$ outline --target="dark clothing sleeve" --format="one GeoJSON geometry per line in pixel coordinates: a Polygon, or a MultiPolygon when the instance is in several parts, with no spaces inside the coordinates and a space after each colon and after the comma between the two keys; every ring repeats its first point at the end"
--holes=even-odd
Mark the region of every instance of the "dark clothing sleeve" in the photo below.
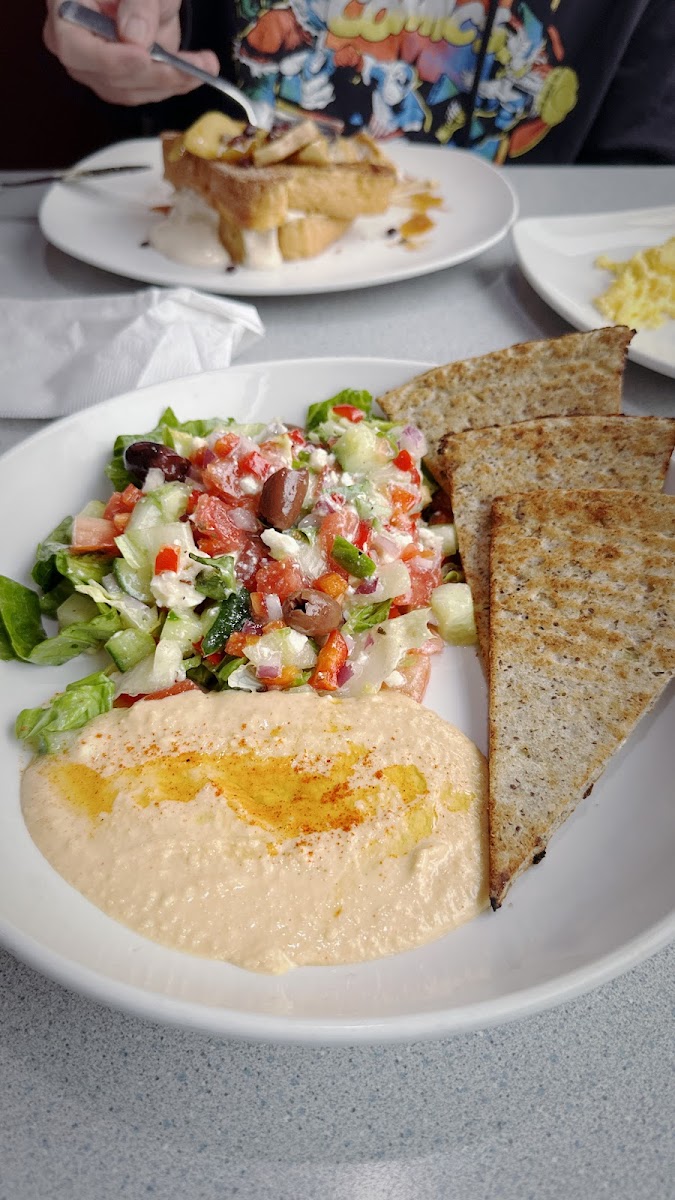
{"type": "Polygon", "coordinates": [[[627,163],[644,164],[675,163],[675,0],[650,0],[634,30],[612,79],[606,95],[580,152],[578,161],[589,163],[627,163]]]}

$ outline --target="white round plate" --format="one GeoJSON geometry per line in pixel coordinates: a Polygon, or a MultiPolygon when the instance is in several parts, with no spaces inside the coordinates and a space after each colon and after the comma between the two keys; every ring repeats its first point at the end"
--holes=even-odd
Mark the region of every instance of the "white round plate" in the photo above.
{"type": "MultiPolygon", "coordinates": [[[[67,682],[93,669],[76,659],[62,668],[37,668],[15,663],[2,663],[0,751],[4,795],[0,810],[0,938],[17,956],[71,988],[137,1015],[223,1035],[282,1041],[333,1043],[411,1039],[484,1027],[559,1003],[620,973],[666,943],[675,930],[675,888],[672,795],[675,772],[675,694],[671,688],[610,765],[602,779],[555,838],[544,861],[516,882],[505,906],[416,951],[354,966],[298,969],[282,976],[266,976],[163,948],[116,924],[63,881],[41,856],[24,827],[19,802],[20,751],[11,731],[19,709],[38,704],[67,682]]],[[[344,387],[368,388],[375,396],[430,367],[426,363],[360,359],[323,359],[242,366],[156,386],[102,404],[48,427],[3,457],[0,476],[7,512],[21,496],[21,519],[5,522],[1,572],[27,582],[35,545],[65,514],[77,511],[87,499],[108,495],[103,470],[116,434],[152,429],[163,406],[171,405],[181,419],[221,414],[247,420],[280,417],[302,423],[308,403],[326,398],[344,387]]],[[[425,703],[486,748],[486,687],[474,648],[447,648],[436,658],[425,703]]]]}
{"type": "MultiPolygon", "coordinates": [[[[530,218],[517,222],[513,231],[514,243],[520,267],[533,288],[551,307],[577,329],[587,330],[604,326],[607,322],[593,304],[593,299],[606,290],[614,276],[594,265],[598,256],[604,254],[616,261],[626,260],[639,251],[658,244],[675,235],[675,206],[655,208],[551,218],[530,218]]],[[[667,376],[675,377],[675,321],[667,320],[659,329],[638,331],[630,344],[628,355],[635,362],[667,376]]]]}
{"type": "Polygon", "coordinates": [[[332,292],[362,288],[427,274],[472,258],[503,238],[517,215],[517,200],[504,175],[479,157],[464,151],[402,143],[386,144],[387,153],[408,175],[436,181],[444,202],[441,210],[431,210],[435,228],[412,249],[386,236],[387,217],[361,219],[344,238],[319,257],[285,264],[278,269],[261,271],[239,268],[230,273],[219,269],[185,267],[166,258],[145,243],[153,223],[163,218],[150,210],[156,205],[166,204],[174,190],[162,180],[161,153],[158,139],[144,139],[113,145],[86,158],[79,167],[149,164],[150,171],[54,184],[42,202],[39,219],[43,234],[53,245],[88,264],[147,283],[191,287],[231,295],[267,296],[332,292]]]}

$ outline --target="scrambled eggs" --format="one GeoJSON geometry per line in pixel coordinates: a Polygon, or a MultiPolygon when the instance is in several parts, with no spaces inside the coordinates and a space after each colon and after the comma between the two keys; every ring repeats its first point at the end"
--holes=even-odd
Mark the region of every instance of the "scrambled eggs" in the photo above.
{"type": "Polygon", "coordinates": [[[595,265],[613,272],[616,278],[604,293],[594,300],[594,304],[603,315],[613,322],[639,329],[660,327],[668,317],[675,318],[675,235],[661,245],[641,251],[625,262],[614,262],[604,255],[597,259],[595,265]]]}

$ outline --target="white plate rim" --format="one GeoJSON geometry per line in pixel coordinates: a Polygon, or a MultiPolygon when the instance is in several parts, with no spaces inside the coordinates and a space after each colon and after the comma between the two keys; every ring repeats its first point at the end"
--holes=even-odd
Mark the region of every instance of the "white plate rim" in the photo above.
{"type": "MultiPolygon", "coordinates": [[[[20,960],[52,980],[103,1005],[144,1019],[215,1036],[278,1044],[343,1045],[390,1043],[440,1038],[492,1027],[548,1010],[578,997],[621,975],[668,945],[675,937],[675,910],[617,948],[576,969],[558,974],[543,983],[505,993],[497,998],[456,1006],[450,1009],[377,1018],[284,1018],[262,1013],[242,1013],[232,1009],[185,1001],[116,981],[89,967],[73,962],[39,943],[32,937],[17,931],[0,916],[0,944],[20,960]]],[[[330,357],[326,356],[274,360],[240,365],[207,374],[228,376],[233,372],[267,373],[280,368],[329,367],[336,363],[405,369],[416,375],[437,365],[426,361],[367,356],[330,357]]],[[[0,467],[11,458],[22,456],[32,445],[50,438],[54,432],[76,424],[83,413],[113,409],[121,401],[167,385],[163,383],[120,395],[68,415],[37,431],[1,456],[0,467]]],[[[168,382],[169,387],[201,378],[195,375],[168,382]]]]}
{"type": "MultiPolygon", "coordinates": [[[[536,239],[535,231],[543,229],[554,231],[563,226],[568,227],[572,224],[610,216],[617,224],[645,215],[668,211],[675,213],[675,206],[661,205],[642,208],[627,209],[607,214],[591,212],[564,215],[521,218],[515,221],[511,231],[519,267],[533,290],[556,312],[577,329],[585,331],[604,327],[607,323],[599,312],[592,320],[581,314],[576,300],[550,282],[545,275],[537,271],[532,265],[528,251],[530,246],[536,239]]],[[[675,378],[675,363],[664,362],[660,357],[631,344],[628,348],[628,358],[638,364],[665,376],[675,378]]]]}
{"type": "MultiPolygon", "coordinates": [[[[435,152],[448,155],[448,162],[470,160],[472,167],[499,191],[508,210],[489,235],[451,253],[441,254],[434,260],[423,262],[410,255],[410,263],[380,274],[372,281],[356,270],[353,276],[334,281],[317,279],[314,283],[295,283],[289,278],[283,279],[275,286],[256,285],[256,272],[242,270],[225,277],[219,286],[215,287],[216,275],[211,286],[202,277],[199,283],[190,284],[187,279],[178,279],[173,285],[167,278],[147,269],[137,271],[131,276],[108,256],[83,252],[63,233],[54,217],[55,202],[67,196],[67,184],[56,181],[47,191],[41,202],[38,215],[39,227],[46,240],[57,249],[88,265],[118,276],[157,286],[193,286],[220,294],[238,296],[267,297],[297,295],[328,294],[351,290],[359,290],[420,277],[463,263],[483,253],[499,242],[509,231],[518,217],[519,201],[514,188],[504,173],[482,158],[462,149],[428,146],[422,143],[397,143],[396,148],[405,154],[408,149],[435,152]]],[[[96,151],[75,164],[73,171],[97,165],[107,165],[108,157],[122,147],[155,147],[157,138],[144,138],[118,142],[96,151]]],[[[325,257],[320,256],[317,262],[326,262],[325,257]]]]}

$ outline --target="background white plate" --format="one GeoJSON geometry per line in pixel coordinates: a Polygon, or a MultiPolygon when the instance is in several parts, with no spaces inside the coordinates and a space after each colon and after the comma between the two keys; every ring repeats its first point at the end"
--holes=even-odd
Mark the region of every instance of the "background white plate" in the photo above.
{"type": "MultiPolygon", "coordinates": [[[[606,325],[607,321],[591,302],[606,289],[614,278],[610,273],[594,266],[595,259],[602,253],[619,262],[629,258],[639,251],[658,244],[675,234],[675,206],[553,218],[529,218],[516,223],[513,234],[519,264],[530,284],[551,307],[578,329],[586,330],[606,325]]],[[[675,377],[675,321],[668,319],[660,329],[639,331],[631,342],[628,354],[633,361],[668,376],[675,377]]]]}
{"type": "Polygon", "coordinates": [[[53,185],[42,203],[39,218],[43,235],[56,247],[87,263],[120,275],[150,283],[192,287],[233,295],[282,295],[330,292],[366,287],[430,273],[476,256],[503,238],[517,215],[517,200],[504,175],[476,155],[458,150],[401,143],[387,144],[386,153],[411,176],[437,181],[444,201],[442,210],[431,210],[435,228],[412,249],[386,238],[387,219],[368,219],[377,226],[377,235],[366,241],[355,230],[365,228],[361,221],[343,239],[318,258],[285,264],[276,270],[256,271],[240,268],[233,272],[183,266],[165,258],[149,246],[142,246],[153,223],[163,218],[150,212],[152,205],[166,203],[174,190],[162,180],[161,155],[158,139],[144,139],[113,145],[85,159],[80,166],[102,166],[143,163],[151,164],[152,171],[53,185]]]}
{"type": "MultiPolygon", "coordinates": [[[[671,689],[614,760],[602,780],[554,840],[546,859],[516,883],[504,907],[419,950],[352,967],[304,968],[280,977],[263,976],[162,948],[116,924],[65,883],[36,850],[23,824],[19,802],[20,752],[11,730],[19,709],[38,703],[90,667],[77,660],[63,667],[43,669],[12,663],[0,664],[0,764],[4,790],[0,807],[0,939],[17,955],[69,987],[136,1014],[222,1034],[285,1041],[348,1042],[418,1038],[489,1025],[557,1003],[614,976],[666,943],[675,929],[673,782],[675,775],[675,693],[671,689]]],[[[0,467],[5,510],[12,514],[21,500],[20,518],[5,521],[1,572],[27,581],[36,543],[67,513],[76,512],[88,498],[108,495],[103,472],[115,435],[152,429],[163,405],[171,404],[181,418],[222,414],[248,419],[279,417],[302,423],[308,403],[324,399],[346,386],[370,389],[376,396],[427,368],[431,364],[364,359],[323,359],[237,367],[157,386],[94,407],[45,429],[3,457],[0,467]]],[[[435,661],[426,703],[486,748],[486,686],[474,649],[446,649],[435,661]]]]}

